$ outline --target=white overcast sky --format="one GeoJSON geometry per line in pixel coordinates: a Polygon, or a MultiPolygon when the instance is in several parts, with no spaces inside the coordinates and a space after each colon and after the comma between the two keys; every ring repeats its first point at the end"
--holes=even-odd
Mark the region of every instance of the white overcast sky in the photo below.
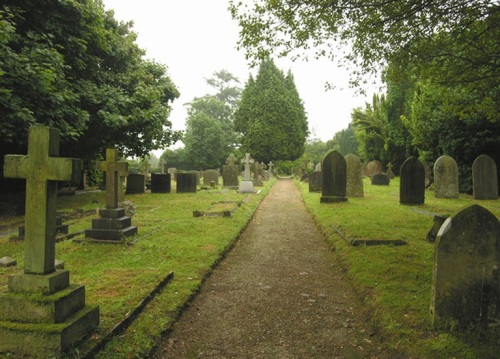
{"type": "MultiPolygon", "coordinates": [[[[134,21],[133,31],[138,34],[138,45],[145,50],[147,57],[167,66],[169,75],[181,93],[180,97],[174,101],[172,113],[170,117],[175,130],[185,130],[186,110],[184,104],[213,91],[206,85],[205,78],[210,78],[214,72],[224,69],[238,77],[243,88],[251,72],[254,76],[257,70],[248,67],[242,51],[236,50],[239,28],[227,9],[228,0],[103,0],[106,10],[114,10],[116,19],[120,21],[134,21]]],[[[315,137],[327,142],[334,134],[348,126],[352,109],[356,107],[364,106],[367,98],[356,95],[355,90],[349,88],[347,71],[339,68],[333,63],[325,59],[306,62],[292,62],[285,59],[278,59],[274,61],[283,72],[292,71],[299,94],[303,101],[308,118],[309,128],[315,137]],[[325,91],[326,81],[332,82],[337,89],[325,91]]],[[[372,97],[373,91],[368,91],[368,97],[372,97]]]]}

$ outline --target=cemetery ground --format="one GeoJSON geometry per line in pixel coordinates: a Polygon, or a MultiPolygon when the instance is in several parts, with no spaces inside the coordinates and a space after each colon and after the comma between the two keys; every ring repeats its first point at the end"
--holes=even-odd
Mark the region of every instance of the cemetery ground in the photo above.
{"type": "MultiPolygon", "coordinates": [[[[126,239],[123,244],[106,245],[77,242],[73,239],[60,241],[56,246],[56,258],[65,262],[65,268],[71,271],[71,282],[85,285],[87,303],[100,306],[100,325],[95,334],[67,357],[80,357],[93,348],[118,324],[128,317],[146,297],[153,298],[127,328],[117,333],[94,357],[101,358],[147,357],[155,346],[200,288],[205,278],[230,249],[246,225],[273,182],[269,181],[258,195],[238,194],[234,191],[211,190],[180,194],[153,194],[127,195],[126,200],[132,201],[137,210],[132,222],[140,228],[136,237],[126,239]],[[206,210],[212,207],[214,202],[237,201],[248,199],[229,217],[193,217],[193,210],[206,210]],[[155,296],[150,296],[161,284],[166,283],[155,296]],[[171,270],[175,274],[170,281],[171,270]]],[[[432,191],[427,190],[425,204],[420,206],[399,205],[399,179],[392,180],[389,186],[371,186],[365,177],[365,198],[350,198],[347,203],[320,204],[320,193],[309,193],[307,183],[296,182],[302,194],[304,201],[331,249],[331,260],[340,262],[362,305],[356,309],[373,327],[373,339],[409,358],[497,358],[500,346],[500,324],[486,333],[476,330],[463,333],[433,330],[429,310],[434,253],[434,244],[427,241],[426,236],[433,223],[433,214],[452,214],[473,203],[483,206],[496,216],[500,217],[500,200],[475,201],[471,196],[461,194],[459,199],[435,199],[432,191]],[[344,238],[396,240],[406,241],[407,245],[350,246],[344,238]]],[[[17,236],[17,226],[22,224],[22,217],[0,217],[0,257],[7,256],[17,259],[19,265],[0,269],[0,290],[5,290],[8,276],[23,267],[23,241],[9,241],[10,236],[17,236]]],[[[104,204],[104,193],[87,193],[82,195],[58,197],[58,212],[86,211],[99,208],[104,204]]],[[[93,215],[69,219],[70,232],[78,232],[90,228],[93,215]]],[[[280,231],[275,225],[272,231],[280,231]]]]}

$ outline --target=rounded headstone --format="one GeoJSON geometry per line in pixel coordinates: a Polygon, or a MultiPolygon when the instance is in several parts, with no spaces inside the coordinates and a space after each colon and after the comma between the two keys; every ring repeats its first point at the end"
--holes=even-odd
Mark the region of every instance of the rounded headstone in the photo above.
{"type": "Polygon", "coordinates": [[[472,169],[473,193],[474,199],[483,200],[494,199],[498,199],[498,187],[497,168],[494,160],[487,155],[481,155],[473,162],[472,169]]]}
{"type": "Polygon", "coordinates": [[[322,192],[321,203],[343,202],[347,201],[346,193],[347,177],[346,161],[340,153],[334,150],[332,150],[325,155],[322,164],[322,192]]]}
{"type": "Polygon", "coordinates": [[[435,198],[458,198],[459,196],[458,167],[457,163],[451,156],[443,155],[437,159],[434,165],[434,180],[435,198]]]}
{"type": "Polygon", "coordinates": [[[400,204],[423,204],[425,200],[425,169],[421,162],[416,158],[412,156],[405,161],[402,166],[400,172],[400,204]]]}

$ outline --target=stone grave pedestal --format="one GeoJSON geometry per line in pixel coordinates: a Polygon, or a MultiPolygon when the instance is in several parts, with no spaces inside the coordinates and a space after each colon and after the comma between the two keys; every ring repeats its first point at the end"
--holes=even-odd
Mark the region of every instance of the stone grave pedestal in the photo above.
{"type": "Polygon", "coordinates": [[[100,218],[92,220],[92,228],[85,230],[85,237],[88,238],[104,240],[120,240],[127,236],[131,236],[137,234],[138,228],[131,225],[131,218],[125,215],[125,208],[115,208],[111,209],[103,208],[99,210],[100,218]]]}

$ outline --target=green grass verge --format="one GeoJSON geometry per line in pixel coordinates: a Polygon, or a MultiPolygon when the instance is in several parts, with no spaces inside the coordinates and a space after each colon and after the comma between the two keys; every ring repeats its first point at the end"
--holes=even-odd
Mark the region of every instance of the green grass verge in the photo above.
{"type": "MultiPolygon", "coordinates": [[[[171,194],[149,194],[127,195],[126,200],[132,201],[137,210],[131,224],[139,227],[138,235],[126,240],[134,245],[122,245],[78,243],[72,240],[60,242],[56,246],[56,258],[65,262],[65,268],[69,270],[71,284],[85,284],[86,302],[90,305],[99,305],[101,323],[94,336],[67,356],[78,357],[106,335],[116,324],[120,322],[173,270],[174,280],[157,295],[124,333],[116,337],[97,354],[96,358],[123,358],[146,357],[163,333],[169,328],[184,306],[199,289],[203,280],[228,249],[232,246],[275,181],[274,179],[265,183],[258,195],[239,194],[235,191],[203,190],[196,193],[175,194],[175,187],[171,194]],[[203,211],[212,207],[213,202],[230,201],[241,201],[245,199],[244,203],[229,217],[193,217],[193,210],[203,211]]],[[[17,234],[17,228],[11,228],[10,234],[3,228],[4,233],[0,238],[0,257],[7,256],[17,259],[18,267],[0,268],[0,291],[7,291],[7,279],[9,275],[17,272],[23,267],[24,245],[23,241],[11,242],[8,238],[17,234]]],[[[83,195],[58,197],[58,211],[70,212],[77,208],[87,210],[104,206],[104,193],[88,193],[83,195]]],[[[95,216],[69,220],[71,233],[91,228],[91,220],[95,216]]],[[[0,224],[20,223],[20,218],[1,217],[0,224]]]]}
{"type": "Polygon", "coordinates": [[[366,310],[378,335],[380,335],[388,346],[404,352],[411,358],[498,358],[500,345],[500,327],[486,334],[475,331],[467,333],[437,331],[432,328],[429,311],[434,254],[434,245],[426,240],[426,236],[433,224],[433,213],[447,215],[452,214],[474,203],[486,208],[498,217],[500,216],[500,200],[478,201],[467,195],[460,195],[460,199],[435,199],[433,191],[427,190],[425,205],[415,206],[399,205],[399,178],[391,181],[390,186],[372,186],[367,178],[364,183],[365,198],[350,198],[347,203],[320,204],[320,193],[308,193],[308,183],[297,182],[307,207],[343,265],[353,285],[365,304],[366,310]],[[350,246],[337,233],[332,226],[338,227],[347,238],[405,240],[409,245],[401,246],[350,246]]]}

